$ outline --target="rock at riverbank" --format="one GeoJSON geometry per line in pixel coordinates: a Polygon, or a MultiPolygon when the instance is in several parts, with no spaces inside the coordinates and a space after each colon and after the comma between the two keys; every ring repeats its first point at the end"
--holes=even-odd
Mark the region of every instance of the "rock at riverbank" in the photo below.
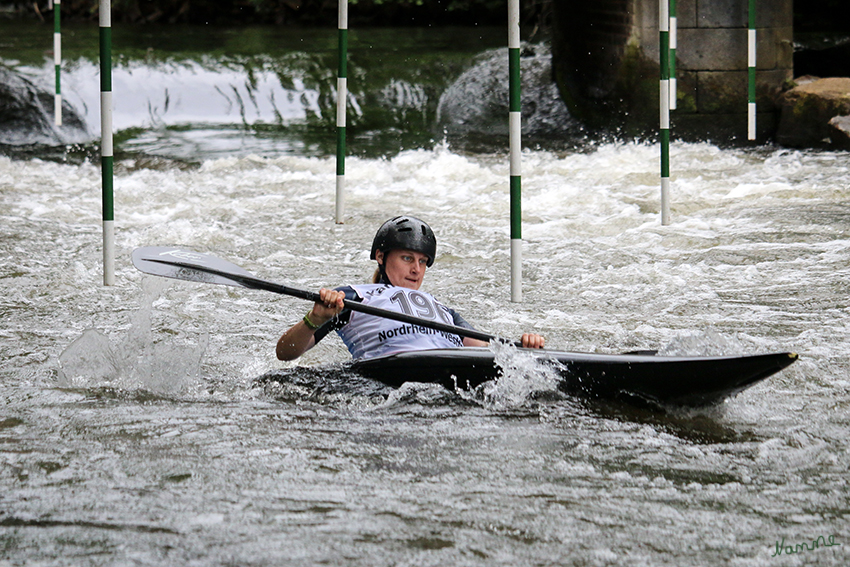
{"type": "Polygon", "coordinates": [[[54,95],[38,86],[9,68],[0,66],[0,144],[15,145],[37,144],[58,145],[86,141],[90,138],[84,120],[69,103],[63,101],[62,111],[63,115],[63,126],[54,126],[54,95]]]}
{"type": "MultiPolygon", "coordinates": [[[[506,48],[489,51],[481,56],[475,65],[462,74],[441,96],[438,107],[437,126],[450,138],[466,137],[493,140],[493,136],[507,138],[509,133],[509,68],[506,48]]],[[[537,139],[574,137],[578,138],[584,135],[582,127],[570,114],[558,93],[557,86],[552,80],[551,53],[546,45],[526,45],[523,50],[520,63],[522,75],[521,99],[522,103],[522,132],[524,141],[537,139]]]]}
{"type": "Polygon", "coordinates": [[[832,146],[836,149],[850,150],[850,116],[836,116],[829,121],[830,135],[829,135],[832,146]]]}
{"type": "Polygon", "coordinates": [[[830,147],[834,144],[850,148],[850,136],[842,131],[848,128],[848,121],[832,120],[838,117],[850,117],[850,78],[826,78],[813,80],[785,92],[780,99],[780,120],[776,136],[777,142],[784,146],[793,147],[830,147]]]}

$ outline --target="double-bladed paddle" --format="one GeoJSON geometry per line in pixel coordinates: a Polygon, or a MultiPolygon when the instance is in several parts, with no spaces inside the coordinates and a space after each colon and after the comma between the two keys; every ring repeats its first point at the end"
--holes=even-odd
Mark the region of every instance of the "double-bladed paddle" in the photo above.
{"type": "MultiPolygon", "coordinates": [[[[321,302],[320,294],[270,282],[257,278],[242,268],[220,258],[186,249],[173,247],[141,247],[132,252],[132,260],[135,267],[145,273],[153,275],[189,281],[218,284],[262,290],[295,297],[315,302],[321,302]]],[[[486,341],[510,342],[522,346],[512,341],[508,341],[483,332],[365,305],[356,301],[345,299],[344,306],[350,310],[433,329],[461,336],[486,341]]]]}

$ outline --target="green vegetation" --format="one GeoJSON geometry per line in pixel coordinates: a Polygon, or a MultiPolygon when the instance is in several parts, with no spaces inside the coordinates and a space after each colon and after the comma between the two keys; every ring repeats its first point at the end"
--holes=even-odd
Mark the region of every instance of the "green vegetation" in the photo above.
{"type": "MultiPolygon", "coordinates": [[[[338,3],[332,0],[112,0],[112,21],[124,23],[186,23],[219,25],[250,24],[288,24],[336,26],[338,3]]],[[[349,0],[349,17],[352,25],[389,25],[396,26],[419,25],[498,25],[507,21],[507,0],[349,0]]],[[[98,20],[98,0],[63,0],[62,9],[66,18],[78,20],[98,20]]],[[[535,24],[552,0],[535,0],[522,6],[524,22],[535,24]]],[[[31,3],[20,2],[7,9],[7,14],[38,16],[45,18],[46,6],[39,2],[40,7],[37,12],[31,3]]]]}

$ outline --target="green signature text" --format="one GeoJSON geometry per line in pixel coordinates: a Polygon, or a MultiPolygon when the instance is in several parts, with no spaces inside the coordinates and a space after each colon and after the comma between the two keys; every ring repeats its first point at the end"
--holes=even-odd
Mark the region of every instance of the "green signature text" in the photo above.
{"type": "Polygon", "coordinates": [[[811,542],[811,546],[806,542],[793,545],[785,545],[785,538],[776,542],[775,550],[771,557],[775,557],[784,554],[788,555],[797,554],[806,551],[813,551],[822,547],[826,547],[839,546],[840,544],[835,541],[835,536],[831,535],[827,537],[821,536],[811,542]]]}

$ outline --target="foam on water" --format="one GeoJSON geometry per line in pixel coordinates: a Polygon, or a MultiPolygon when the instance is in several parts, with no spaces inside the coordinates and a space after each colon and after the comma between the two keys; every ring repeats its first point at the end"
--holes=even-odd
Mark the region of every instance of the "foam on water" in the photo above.
{"type": "MultiPolygon", "coordinates": [[[[328,213],[333,207],[334,160],[315,158],[235,158],[207,161],[198,169],[131,169],[118,164],[115,185],[119,269],[128,282],[141,278],[121,262],[136,245],[185,244],[235,261],[262,276],[312,288],[367,280],[369,274],[368,245],[375,226],[395,212],[408,211],[428,219],[440,235],[439,262],[429,274],[427,287],[482,328],[515,338],[524,330],[544,331],[552,348],[575,350],[658,348],[700,330],[744,341],[747,349],[773,344],[792,351],[807,347],[797,344],[797,322],[818,315],[820,325],[840,333],[847,329],[845,297],[848,241],[842,225],[848,168],[823,156],[783,150],[758,154],[721,150],[705,144],[674,144],[674,156],[681,164],[673,179],[673,225],[663,228],[658,224],[655,148],[638,144],[612,144],[583,155],[526,152],[523,184],[525,304],[507,308],[508,223],[507,166],[498,156],[474,157],[454,154],[449,147],[404,152],[389,160],[350,159],[347,175],[347,223],[334,227],[328,213]],[[827,178],[820,170],[834,168],[827,178]]],[[[0,177],[11,185],[25,184],[26,198],[8,202],[9,227],[21,226],[17,248],[25,251],[33,221],[48,231],[70,231],[75,237],[55,239],[60,251],[85,249],[87,258],[77,257],[91,278],[96,278],[99,184],[98,168],[39,162],[17,162],[1,158],[0,177]]],[[[290,300],[270,297],[256,304],[282,306],[280,327],[303,307],[290,300]]],[[[186,297],[211,299],[213,305],[223,292],[194,287],[186,297]]],[[[236,316],[261,330],[267,323],[249,310],[236,316]]]]}

